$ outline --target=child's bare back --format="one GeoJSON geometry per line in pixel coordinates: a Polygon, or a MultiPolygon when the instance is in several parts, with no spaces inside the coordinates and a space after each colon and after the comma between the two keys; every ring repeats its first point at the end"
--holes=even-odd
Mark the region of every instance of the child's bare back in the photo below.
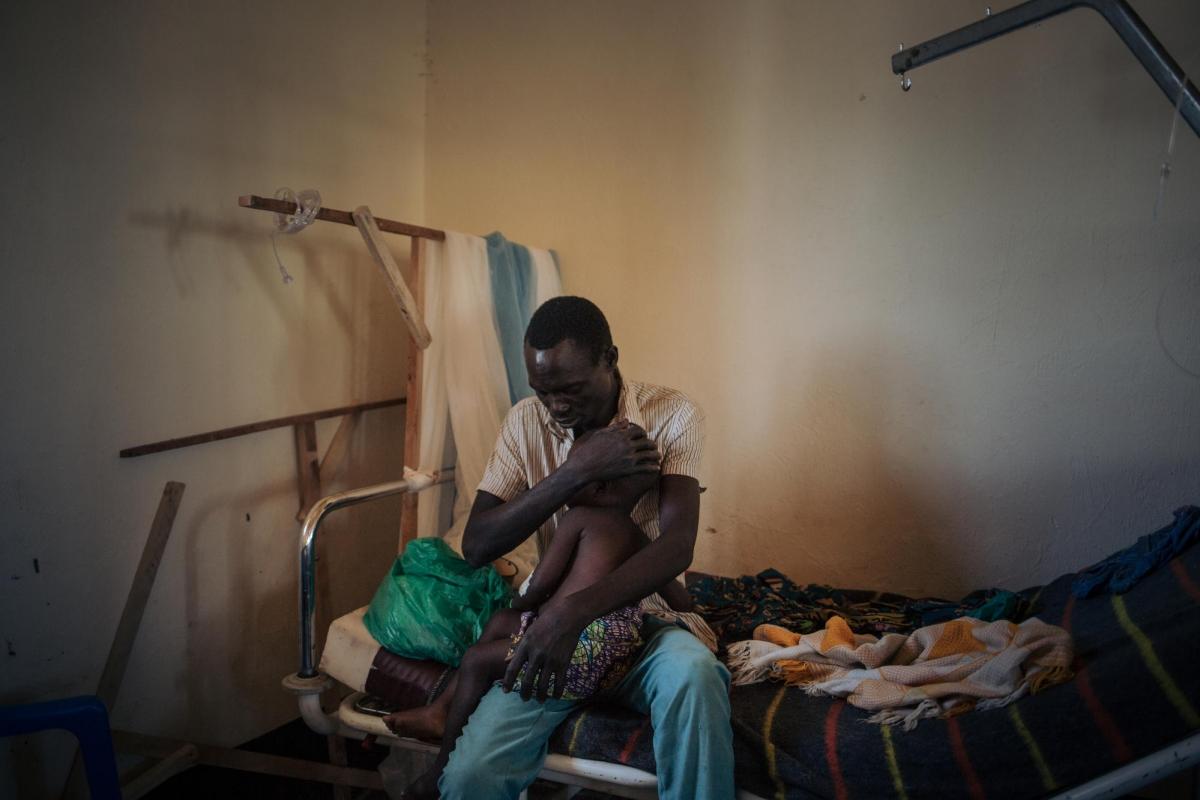
{"type": "Polygon", "coordinates": [[[625,511],[614,507],[577,505],[568,510],[561,518],[551,543],[532,576],[523,595],[514,599],[513,608],[532,611],[551,600],[564,597],[587,588],[615,570],[647,542],[645,535],[625,511]]]}
{"type": "MultiPolygon", "coordinates": [[[[577,505],[566,512],[560,520],[554,541],[559,541],[559,534],[568,533],[562,543],[565,547],[568,540],[576,539],[574,558],[570,565],[570,571],[557,589],[548,599],[569,595],[590,586],[611,572],[650,541],[641,529],[624,510],[608,506],[589,506],[577,505]]],[[[689,611],[694,607],[687,591],[676,581],[672,581],[658,591],[674,611],[689,611]]],[[[525,596],[515,599],[513,608],[524,609],[535,608],[529,603],[532,598],[527,591],[525,596]]],[[[536,571],[531,583],[538,578],[536,571]]]]}
{"type": "Polygon", "coordinates": [[[574,538],[574,548],[568,572],[550,598],[568,595],[587,588],[613,571],[642,547],[648,540],[626,511],[611,507],[578,505],[567,511],[560,520],[554,539],[565,547],[574,538]]]}

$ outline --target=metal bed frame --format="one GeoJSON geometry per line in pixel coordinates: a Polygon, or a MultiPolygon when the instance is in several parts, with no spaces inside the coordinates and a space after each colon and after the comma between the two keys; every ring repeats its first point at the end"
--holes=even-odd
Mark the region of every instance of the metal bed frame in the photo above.
{"type": "MultiPolygon", "coordinates": [[[[299,556],[300,670],[282,679],[284,688],[297,696],[302,719],[315,732],[326,736],[337,735],[359,739],[374,735],[380,743],[407,750],[434,753],[437,747],[414,739],[395,737],[378,717],[358,712],[353,706],[363,693],[350,693],[333,713],[322,710],[321,694],[333,685],[333,679],[319,672],[315,653],[316,561],[314,557],[317,534],[322,521],[332,512],[349,506],[413,491],[452,480],[454,470],[443,470],[435,475],[433,483],[415,487],[407,479],[342,492],[320,499],[307,514],[302,527],[299,556]]],[[[1118,797],[1200,764],[1200,731],[1175,744],[1130,763],[1079,786],[1054,795],[1054,800],[1101,800],[1118,797]]],[[[587,787],[634,800],[657,798],[656,777],[652,773],[617,764],[550,753],[539,777],[572,787],[568,794],[587,787]]],[[[739,789],[738,800],[763,800],[756,795],[739,789]]]]}
{"type": "MultiPolygon", "coordinates": [[[[412,751],[434,753],[438,748],[425,742],[393,736],[380,718],[357,711],[354,705],[363,693],[353,693],[344,698],[335,711],[326,713],[321,705],[321,694],[333,685],[333,679],[318,670],[316,652],[316,568],[315,549],[320,525],[328,515],[339,509],[383,498],[412,492],[454,479],[454,470],[436,472],[433,482],[419,485],[403,480],[374,485],[330,495],[316,502],[306,515],[301,531],[299,554],[299,619],[300,669],[282,680],[283,688],[297,696],[301,716],[311,730],[325,736],[336,735],[359,739],[374,735],[379,743],[412,751]]],[[[551,754],[547,758],[540,777],[578,789],[591,788],[634,800],[647,800],[656,797],[656,777],[652,774],[618,764],[551,754]]],[[[755,796],[743,793],[742,800],[756,800],[755,796]]]]}

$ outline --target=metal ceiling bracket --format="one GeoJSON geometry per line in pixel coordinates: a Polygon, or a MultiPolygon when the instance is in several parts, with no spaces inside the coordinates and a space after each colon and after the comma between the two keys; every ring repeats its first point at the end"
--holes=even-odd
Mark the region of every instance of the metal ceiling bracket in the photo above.
{"type": "Polygon", "coordinates": [[[900,75],[928,63],[1078,7],[1088,8],[1100,14],[1117,33],[1165,94],[1173,106],[1178,105],[1180,114],[1196,134],[1200,137],[1200,94],[1179,66],[1125,0],[1029,0],[1010,9],[989,15],[978,21],[899,52],[892,56],[892,72],[900,75]]]}

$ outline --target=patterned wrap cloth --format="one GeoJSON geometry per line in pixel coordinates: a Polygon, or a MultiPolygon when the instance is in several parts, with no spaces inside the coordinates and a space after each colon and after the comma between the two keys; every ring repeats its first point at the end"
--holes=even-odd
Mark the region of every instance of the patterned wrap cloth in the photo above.
{"type": "MultiPolygon", "coordinates": [[[[563,699],[576,700],[586,699],[616,684],[628,672],[644,643],[641,634],[643,613],[638,606],[627,606],[592,621],[582,631],[566,671],[563,699]]],[[[536,612],[528,611],[522,614],[518,631],[511,636],[511,645],[506,658],[511,659],[520,640],[536,616],[536,612]]],[[[517,680],[517,691],[526,674],[522,668],[517,680]]],[[[553,692],[553,678],[549,684],[553,692]]]]}
{"type": "Polygon", "coordinates": [[[991,621],[1003,619],[1019,623],[1031,614],[1030,604],[1016,593],[994,588],[972,592],[958,602],[939,598],[914,598],[894,593],[832,587],[818,584],[798,585],[777,570],[767,569],[753,576],[727,577],[696,575],[689,580],[688,588],[697,608],[717,633],[722,646],[753,638],[754,629],[763,624],[775,624],[802,635],[819,631],[834,617],[842,618],[854,633],[880,636],[891,633],[908,634],[919,628],[965,616],[991,621]]]}

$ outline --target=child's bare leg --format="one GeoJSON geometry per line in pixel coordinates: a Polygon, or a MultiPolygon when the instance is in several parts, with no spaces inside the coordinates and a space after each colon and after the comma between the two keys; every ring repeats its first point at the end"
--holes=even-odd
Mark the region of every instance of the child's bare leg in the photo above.
{"type": "Polygon", "coordinates": [[[470,715],[475,709],[482,697],[496,681],[502,678],[507,667],[508,640],[505,638],[479,642],[468,650],[464,657],[457,674],[458,680],[454,695],[449,705],[441,747],[432,767],[405,790],[404,797],[419,800],[437,798],[437,783],[452,751],[465,726],[470,715]]]}
{"type": "MultiPolygon", "coordinates": [[[[460,669],[452,673],[444,689],[431,704],[393,713],[384,718],[384,722],[391,731],[399,736],[428,740],[441,740],[446,729],[446,722],[452,700],[458,688],[460,669]]],[[[501,640],[507,641],[518,628],[521,613],[510,609],[502,609],[492,616],[480,637],[479,643],[501,640]]]]}

